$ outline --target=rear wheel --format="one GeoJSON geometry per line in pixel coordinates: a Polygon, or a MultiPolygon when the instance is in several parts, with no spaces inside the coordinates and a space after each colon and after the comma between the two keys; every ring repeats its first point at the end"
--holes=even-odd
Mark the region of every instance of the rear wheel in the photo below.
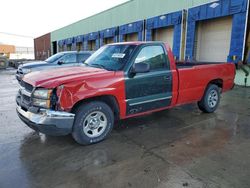
{"type": "Polygon", "coordinates": [[[218,86],[213,84],[210,84],[207,88],[205,93],[204,94],[203,98],[198,102],[198,106],[200,110],[206,113],[210,113],[214,112],[217,108],[219,104],[220,100],[220,90],[218,86]]]}
{"type": "Polygon", "coordinates": [[[76,115],[72,135],[76,142],[80,144],[85,145],[91,144],[99,142],[103,140],[108,136],[111,131],[113,127],[114,121],[114,115],[110,107],[105,103],[97,101],[94,101],[90,103],[86,103],[78,107],[76,111],[76,115]]]}

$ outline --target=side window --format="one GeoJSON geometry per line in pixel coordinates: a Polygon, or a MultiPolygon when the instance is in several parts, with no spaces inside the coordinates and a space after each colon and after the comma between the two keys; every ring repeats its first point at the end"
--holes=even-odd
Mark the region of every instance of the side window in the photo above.
{"type": "Polygon", "coordinates": [[[76,54],[67,54],[61,58],[60,61],[61,61],[66,64],[72,63],[76,63],[76,54]]]}
{"type": "Polygon", "coordinates": [[[87,54],[79,54],[78,57],[78,63],[82,63],[86,61],[86,59],[91,55],[87,54]]]}
{"type": "Polygon", "coordinates": [[[147,46],[142,49],[141,50],[135,60],[135,63],[139,63],[142,62],[150,64],[150,70],[154,70],[167,68],[168,67],[168,63],[167,58],[162,46],[147,46]]]}

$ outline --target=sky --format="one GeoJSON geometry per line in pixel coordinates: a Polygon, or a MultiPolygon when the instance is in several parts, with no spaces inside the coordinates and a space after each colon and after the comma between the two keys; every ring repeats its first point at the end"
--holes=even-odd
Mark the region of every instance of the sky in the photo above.
{"type": "Polygon", "coordinates": [[[1,8],[0,15],[1,19],[0,24],[0,44],[9,44],[19,46],[33,46],[33,39],[42,35],[60,28],[95,14],[125,2],[129,0],[10,0],[6,0],[1,2],[1,8]]]}

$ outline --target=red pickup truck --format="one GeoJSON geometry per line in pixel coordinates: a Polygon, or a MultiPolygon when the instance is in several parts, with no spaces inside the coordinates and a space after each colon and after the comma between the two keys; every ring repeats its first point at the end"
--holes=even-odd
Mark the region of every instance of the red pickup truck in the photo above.
{"type": "Polygon", "coordinates": [[[86,61],[85,65],[68,68],[60,68],[52,70],[40,71],[28,74],[24,78],[21,83],[21,87],[16,98],[17,106],[17,112],[22,121],[35,130],[50,135],[61,135],[72,134],[73,138],[79,143],[84,145],[99,142],[106,138],[111,131],[115,120],[123,119],[146,114],[174,107],[175,106],[189,103],[198,102],[198,106],[203,112],[210,113],[215,111],[219,104],[220,98],[220,94],[233,88],[234,84],[235,68],[234,64],[228,63],[176,63],[170,48],[168,45],[160,42],[129,42],[106,45],[102,47],[97,51],[86,61]]]}

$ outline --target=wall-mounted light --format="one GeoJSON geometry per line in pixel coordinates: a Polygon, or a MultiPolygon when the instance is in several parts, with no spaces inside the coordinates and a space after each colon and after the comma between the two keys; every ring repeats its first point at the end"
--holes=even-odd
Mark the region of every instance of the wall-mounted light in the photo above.
{"type": "Polygon", "coordinates": [[[163,15],[161,16],[160,17],[161,21],[162,20],[166,19],[166,17],[167,16],[163,15]]]}
{"type": "Polygon", "coordinates": [[[127,25],[130,27],[131,27],[134,25],[132,24],[127,25]]]}
{"type": "Polygon", "coordinates": [[[109,32],[111,30],[108,29],[105,31],[109,32]]]}
{"type": "Polygon", "coordinates": [[[216,3],[212,3],[209,7],[211,8],[215,8],[220,5],[219,3],[215,2],[216,3]]]}

